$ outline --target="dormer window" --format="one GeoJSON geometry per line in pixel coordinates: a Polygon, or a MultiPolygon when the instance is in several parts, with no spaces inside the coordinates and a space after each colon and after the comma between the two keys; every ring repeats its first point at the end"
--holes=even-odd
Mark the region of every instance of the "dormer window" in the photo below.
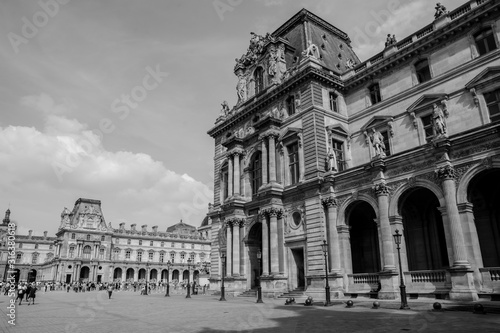
{"type": "Polygon", "coordinates": [[[256,95],[264,90],[264,76],[262,67],[258,67],[255,71],[254,73],[255,89],[255,95],[256,95]]]}
{"type": "Polygon", "coordinates": [[[473,36],[474,37],[474,41],[476,45],[478,53],[480,56],[488,53],[496,49],[497,49],[497,47],[493,31],[491,27],[489,27],[480,31],[473,36]]]}
{"type": "Polygon", "coordinates": [[[379,103],[381,100],[380,88],[378,83],[375,83],[368,87],[370,98],[371,104],[373,105],[379,103]]]}

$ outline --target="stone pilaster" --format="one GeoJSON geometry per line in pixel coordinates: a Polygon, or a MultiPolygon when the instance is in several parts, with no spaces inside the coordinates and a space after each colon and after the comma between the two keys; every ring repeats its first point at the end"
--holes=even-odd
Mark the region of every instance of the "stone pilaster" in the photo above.
{"type": "Polygon", "coordinates": [[[276,181],[276,156],[275,139],[274,135],[269,135],[268,138],[269,142],[268,147],[269,145],[269,182],[271,183],[275,183],[276,181]]]}
{"type": "Polygon", "coordinates": [[[327,198],[322,200],[322,205],[326,208],[327,212],[328,220],[328,234],[329,256],[329,263],[330,271],[336,273],[340,273],[341,269],[341,264],[339,242],[339,238],[336,224],[337,218],[337,203],[336,199],[332,197],[327,198]]]}
{"type": "Polygon", "coordinates": [[[388,187],[384,183],[380,183],[374,186],[374,191],[378,199],[379,219],[379,224],[380,232],[382,239],[383,261],[383,271],[390,272],[396,271],[394,256],[394,248],[393,244],[394,242],[391,230],[388,213],[389,207],[388,201],[389,191],[388,187]]]}
{"type": "Polygon", "coordinates": [[[270,232],[270,246],[271,268],[271,275],[279,275],[279,266],[278,243],[278,237],[277,218],[280,211],[276,209],[272,208],[268,211],[269,216],[270,232]]]}
{"type": "Polygon", "coordinates": [[[267,179],[268,169],[268,165],[267,152],[266,141],[265,137],[262,137],[261,145],[261,149],[262,153],[261,152],[262,160],[262,169],[261,167],[262,173],[262,184],[264,185],[268,183],[268,177],[267,179]]]}
{"type": "Polygon", "coordinates": [[[236,152],[233,155],[233,161],[234,169],[233,173],[234,179],[234,190],[233,188],[234,195],[240,195],[240,153],[236,152]]]}
{"type": "Polygon", "coordinates": [[[232,225],[231,221],[227,221],[226,224],[226,268],[227,266],[226,272],[226,276],[229,276],[228,277],[232,276],[232,268],[233,268],[232,264],[233,250],[232,246],[233,244],[232,239],[232,235],[231,231],[232,225]]]}
{"type": "Polygon", "coordinates": [[[239,276],[240,274],[240,231],[241,221],[238,219],[234,219],[232,223],[233,225],[233,276],[239,276]]]}
{"type": "Polygon", "coordinates": [[[269,236],[269,232],[268,227],[267,218],[266,214],[262,213],[260,215],[262,226],[262,275],[266,276],[269,275],[269,241],[268,243],[269,236]]]}
{"type": "Polygon", "coordinates": [[[228,197],[231,197],[233,194],[233,156],[229,154],[228,155],[228,197]]]}

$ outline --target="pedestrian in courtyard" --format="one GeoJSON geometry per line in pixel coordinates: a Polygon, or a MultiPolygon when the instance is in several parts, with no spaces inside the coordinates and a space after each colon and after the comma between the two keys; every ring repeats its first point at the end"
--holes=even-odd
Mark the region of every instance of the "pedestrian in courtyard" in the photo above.
{"type": "Polygon", "coordinates": [[[17,296],[16,300],[19,299],[19,305],[21,305],[22,304],[22,300],[24,296],[25,291],[22,285],[20,283],[18,286],[17,296]]]}
{"type": "Polygon", "coordinates": [[[27,292],[28,296],[28,304],[29,306],[31,302],[34,306],[34,302],[36,295],[36,291],[37,289],[35,284],[33,284],[30,289],[28,293],[27,292]]]}
{"type": "Polygon", "coordinates": [[[108,294],[108,299],[110,299],[112,295],[113,290],[113,286],[110,282],[110,285],[109,283],[107,288],[108,294]]]}

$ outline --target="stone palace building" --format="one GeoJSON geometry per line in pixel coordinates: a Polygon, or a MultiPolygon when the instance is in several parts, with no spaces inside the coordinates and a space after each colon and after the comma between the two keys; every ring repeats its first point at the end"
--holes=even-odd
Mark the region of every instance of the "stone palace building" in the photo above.
{"type": "Polygon", "coordinates": [[[472,0],[451,11],[439,5],[429,24],[401,39],[389,35],[382,51],[362,63],[354,52],[348,35],[304,8],[272,33],[262,36],[252,33],[248,51],[236,61],[238,103],[231,108],[225,101],[213,128],[208,133],[215,141],[215,183],[214,204],[209,206],[208,221],[204,228],[211,231],[211,281],[219,284],[224,273],[226,292],[237,294],[256,288],[260,280],[264,296],[275,296],[295,289],[319,299],[325,297],[325,256],[321,245],[327,242],[328,277],[333,296],[360,295],[389,299],[399,297],[398,253],[393,234],[402,232],[401,265],[408,294],[464,300],[474,300],[500,293],[500,2],[488,0],[472,0]]]}
{"type": "MultiPolygon", "coordinates": [[[[61,214],[61,222],[55,237],[47,237],[47,231],[43,236],[34,236],[31,230],[28,235],[15,235],[15,270],[16,280],[30,282],[34,281],[67,283],[92,281],[97,282],[166,282],[168,277],[169,281],[176,280],[180,282],[184,280],[197,281],[204,277],[208,277],[210,249],[210,241],[193,226],[180,222],[168,228],[163,232],[158,230],[158,226],[154,226],[149,231],[146,224],[137,229],[137,224],[131,224],[129,229],[125,229],[125,223],[120,223],[118,230],[113,228],[110,223],[106,223],[101,207],[101,201],[81,198],[76,201],[73,211],[65,208],[61,214]],[[191,263],[188,267],[188,259],[191,263]]],[[[10,218],[10,210],[7,211],[0,227],[0,280],[5,280],[7,275],[7,240],[6,233],[10,218]]]]}

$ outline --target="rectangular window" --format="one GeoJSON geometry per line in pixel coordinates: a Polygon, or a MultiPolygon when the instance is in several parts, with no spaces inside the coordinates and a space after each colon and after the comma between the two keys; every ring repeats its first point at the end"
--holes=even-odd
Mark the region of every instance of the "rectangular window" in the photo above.
{"type": "Polygon", "coordinates": [[[139,240],[139,245],[142,245],[142,240],[139,240]]]}
{"type": "Polygon", "coordinates": [[[224,199],[228,198],[229,193],[228,178],[228,166],[226,165],[223,169],[221,173],[222,192],[223,198],[224,199]]]}
{"type": "Polygon", "coordinates": [[[181,259],[182,262],[185,258],[185,253],[181,253],[180,257],[181,259]]]}
{"type": "Polygon", "coordinates": [[[17,253],[16,256],[16,263],[20,263],[22,259],[22,253],[17,253]]]}
{"type": "Polygon", "coordinates": [[[171,253],[170,254],[170,259],[172,263],[174,262],[175,258],[175,253],[173,252],[171,253]]]}
{"type": "Polygon", "coordinates": [[[191,262],[194,263],[195,259],[195,255],[196,254],[192,253],[190,255],[191,262]]]}
{"type": "Polygon", "coordinates": [[[345,159],[343,147],[343,143],[342,141],[332,140],[332,148],[335,154],[335,157],[337,165],[337,169],[339,172],[344,170],[346,169],[345,164],[345,159]]]}
{"type": "Polygon", "coordinates": [[[261,187],[262,183],[262,166],[261,153],[257,153],[254,158],[252,164],[252,194],[257,194],[260,187],[261,187]]]}
{"type": "Polygon", "coordinates": [[[172,242],[171,245],[172,249],[173,248],[175,247],[175,243],[172,242]]]}
{"type": "Polygon", "coordinates": [[[160,253],[159,258],[160,262],[163,263],[164,261],[164,253],[160,253]]]}
{"type": "Polygon", "coordinates": [[[162,240],[161,244],[161,247],[164,247],[164,242],[162,240]]]}
{"type": "Polygon", "coordinates": [[[380,88],[378,83],[376,83],[367,88],[369,89],[370,97],[372,105],[379,103],[381,101],[380,88]]]}
{"type": "Polygon", "coordinates": [[[105,241],[105,236],[101,236],[101,241],[105,241]]]}
{"type": "Polygon", "coordinates": [[[38,249],[39,245],[40,244],[35,244],[35,247],[33,248],[38,249]]]}
{"type": "Polygon", "coordinates": [[[131,251],[129,250],[127,250],[125,256],[126,259],[130,259],[131,257],[131,251]]]}
{"type": "Polygon", "coordinates": [[[296,113],[295,105],[295,98],[292,94],[292,96],[289,96],[286,101],[288,115],[290,116],[296,113]]]}
{"type": "Polygon", "coordinates": [[[500,89],[495,91],[489,92],[484,94],[485,99],[489,112],[490,117],[490,121],[492,122],[500,120],[500,89]]]}
{"type": "Polygon", "coordinates": [[[138,251],[140,252],[137,252],[137,261],[142,261],[142,252],[138,251]]]}
{"type": "Polygon", "coordinates": [[[148,257],[149,261],[153,261],[154,252],[153,254],[153,252],[149,252],[148,257]]]}
{"type": "Polygon", "coordinates": [[[119,252],[121,251],[115,249],[113,254],[114,256],[114,260],[118,260],[119,256],[119,252]]]}
{"type": "Polygon", "coordinates": [[[474,37],[478,51],[479,55],[483,55],[492,51],[496,49],[497,48],[494,36],[493,30],[491,28],[487,28],[483,30],[474,35],[474,37]]]}
{"type": "Polygon", "coordinates": [[[191,244],[191,249],[194,249],[195,248],[195,244],[191,244]]]}
{"type": "Polygon", "coordinates": [[[334,112],[338,112],[337,103],[337,95],[335,93],[331,92],[329,94],[329,102],[330,110],[334,112]]]}
{"type": "Polygon", "coordinates": [[[432,120],[432,114],[429,115],[421,117],[422,122],[424,130],[426,140],[428,141],[432,139],[434,135],[434,128],[432,120]]]}
{"type": "Polygon", "coordinates": [[[32,255],[32,264],[37,264],[38,258],[38,253],[37,255],[36,253],[32,255]]]}
{"type": "Polygon", "coordinates": [[[102,247],[99,251],[99,259],[104,259],[104,256],[105,252],[103,248],[102,247]]]}
{"type": "Polygon", "coordinates": [[[74,247],[70,247],[69,250],[69,255],[68,253],[69,258],[73,258],[74,256],[75,249],[74,247]]]}
{"type": "Polygon", "coordinates": [[[390,156],[391,154],[388,131],[382,131],[381,133],[383,137],[383,141],[385,149],[385,154],[386,156],[390,156]]]}
{"type": "Polygon", "coordinates": [[[131,239],[127,239],[127,244],[130,245],[131,243],[131,239]]]}
{"type": "Polygon", "coordinates": [[[150,246],[153,246],[153,241],[150,241],[150,246]]]}
{"type": "Polygon", "coordinates": [[[181,248],[185,248],[185,243],[182,243],[181,246],[181,248]]]}
{"type": "Polygon", "coordinates": [[[295,184],[299,182],[300,173],[299,166],[299,156],[298,152],[299,150],[298,143],[293,143],[287,147],[288,149],[288,153],[290,181],[290,185],[295,184]]]}
{"type": "Polygon", "coordinates": [[[18,249],[19,247],[20,249],[23,248],[23,243],[19,243],[18,249]]]}

